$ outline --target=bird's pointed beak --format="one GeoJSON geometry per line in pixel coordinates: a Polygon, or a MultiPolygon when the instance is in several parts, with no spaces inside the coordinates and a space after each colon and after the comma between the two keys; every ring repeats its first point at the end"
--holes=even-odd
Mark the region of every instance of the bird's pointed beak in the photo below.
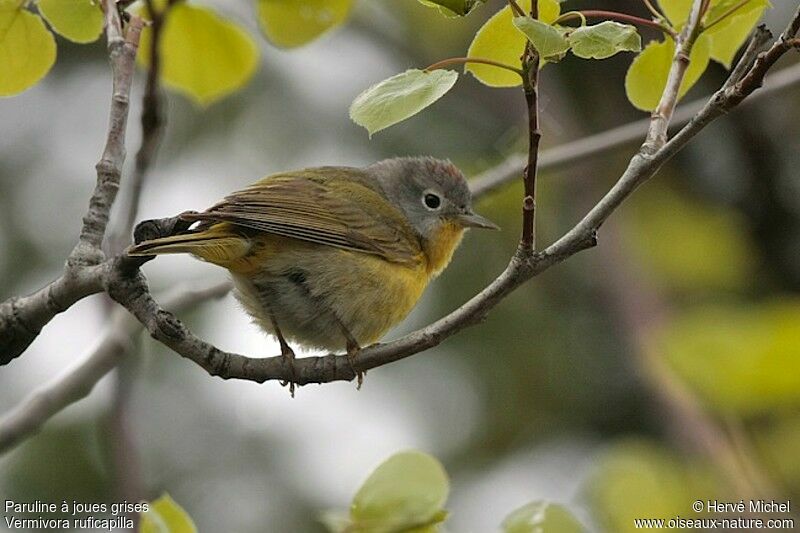
{"type": "Polygon", "coordinates": [[[484,229],[499,230],[500,227],[488,219],[480,215],[473,212],[469,212],[458,215],[457,219],[462,226],[467,227],[481,228],[484,229]]]}

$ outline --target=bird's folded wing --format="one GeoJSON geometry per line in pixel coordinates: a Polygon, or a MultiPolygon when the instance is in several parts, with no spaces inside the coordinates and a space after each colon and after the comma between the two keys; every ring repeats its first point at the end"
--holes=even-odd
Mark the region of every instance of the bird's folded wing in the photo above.
{"type": "Polygon", "coordinates": [[[186,215],[186,219],[208,222],[226,222],[242,227],[306,241],[380,256],[392,262],[411,263],[418,261],[421,253],[420,245],[401,213],[389,205],[380,193],[354,180],[325,179],[305,171],[297,174],[286,174],[267,178],[246,189],[232,194],[205,212],[186,215]]]}

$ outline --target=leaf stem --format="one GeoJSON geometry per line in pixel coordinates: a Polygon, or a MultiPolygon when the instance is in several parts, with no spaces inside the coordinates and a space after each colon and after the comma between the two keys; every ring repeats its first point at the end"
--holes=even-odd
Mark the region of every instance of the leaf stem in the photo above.
{"type": "Polygon", "coordinates": [[[586,26],[587,22],[586,17],[582,12],[578,11],[571,11],[566,13],[565,13],[560,16],[555,20],[554,24],[560,24],[565,21],[577,18],[581,19],[581,27],[586,26]]]}
{"type": "Polygon", "coordinates": [[[705,31],[727,18],[746,5],[751,0],[743,0],[737,4],[733,6],[718,17],[714,20],[708,23],[703,25],[703,31],[705,31]]]}
{"type": "Polygon", "coordinates": [[[488,59],[465,57],[456,57],[454,58],[450,58],[439,61],[425,68],[424,71],[427,72],[456,64],[461,64],[474,63],[488,65],[507,70],[523,76],[524,72],[520,69],[506,64],[488,59]]]}
{"type": "Polygon", "coordinates": [[[643,3],[653,16],[657,19],[663,19],[669,22],[665,14],[658,10],[653,3],[649,0],[642,0],[643,3]]]}
{"type": "Polygon", "coordinates": [[[583,10],[578,12],[589,18],[603,18],[631,23],[636,25],[649,27],[660,31],[674,38],[677,37],[677,33],[670,27],[656,21],[643,18],[632,15],[612,11],[598,10],[583,10]]]}
{"type": "Polygon", "coordinates": [[[526,14],[519,4],[518,4],[516,0],[508,0],[509,6],[511,10],[515,13],[515,16],[526,16],[526,14]]]}

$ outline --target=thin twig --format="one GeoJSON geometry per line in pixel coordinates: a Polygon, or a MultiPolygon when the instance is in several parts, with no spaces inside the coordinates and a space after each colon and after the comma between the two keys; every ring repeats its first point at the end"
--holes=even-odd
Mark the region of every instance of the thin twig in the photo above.
{"type": "Polygon", "coordinates": [[[650,0],[641,0],[651,14],[657,19],[665,19],[666,21],[666,16],[654,6],[650,0]]]}
{"type": "Polygon", "coordinates": [[[517,2],[516,0],[508,0],[509,7],[513,12],[515,17],[516,16],[524,16],[526,15],[524,11],[521,7],[517,2]]]}
{"type": "MultiPolygon", "coordinates": [[[[522,203],[522,232],[520,245],[521,249],[532,254],[536,248],[536,184],[538,169],[539,148],[541,137],[541,131],[539,125],[539,109],[538,88],[540,55],[537,50],[527,40],[523,63],[523,87],[526,103],[528,122],[528,133],[529,141],[527,161],[523,173],[524,195],[522,203]]],[[[532,12],[531,17],[537,16],[532,12]]]]}
{"type": "Polygon", "coordinates": [[[97,183],[89,204],[88,212],[84,217],[79,242],[68,259],[68,263],[100,263],[104,258],[101,247],[108,223],[110,210],[118,191],[123,163],[126,155],[125,141],[131,85],[134,72],[134,62],[143,23],[139,17],[133,17],[124,34],[115,1],[105,0],[106,30],[108,42],[108,49],[113,75],[113,89],[107,141],[101,158],[97,165],[97,183]]]}
{"type": "Polygon", "coordinates": [[[667,130],[679,97],[679,91],[689,65],[692,49],[700,30],[700,21],[702,17],[704,0],[694,0],[687,22],[677,39],[671,68],[669,72],[666,84],[659,102],[651,117],[651,124],[641,153],[646,156],[656,153],[665,143],[667,139],[667,130]]]}
{"type": "Polygon", "coordinates": [[[150,19],[151,43],[145,90],[143,95],[141,120],[142,134],[142,141],[135,158],[135,167],[129,181],[130,185],[129,193],[119,212],[119,222],[109,238],[109,249],[112,254],[120,253],[130,242],[132,230],[138,214],[143,189],[153,162],[156,158],[163,135],[165,125],[162,109],[163,105],[160,85],[161,61],[160,46],[165,20],[173,4],[172,2],[167,3],[161,12],[156,9],[153,0],[146,0],[145,5],[150,19]]]}

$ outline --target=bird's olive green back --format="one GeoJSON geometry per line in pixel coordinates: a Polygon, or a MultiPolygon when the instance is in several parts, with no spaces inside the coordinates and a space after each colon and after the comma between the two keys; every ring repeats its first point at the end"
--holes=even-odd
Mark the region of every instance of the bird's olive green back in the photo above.
{"type": "Polygon", "coordinates": [[[421,252],[420,243],[402,213],[388,202],[377,184],[362,169],[337,167],[320,167],[269,176],[241,191],[232,194],[205,212],[185,216],[189,220],[199,220],[207,223],[226,222],[245,228],[302,240],[381,256],[390,261],[400,263],[414,263],[419,261],[421,252]]]}

